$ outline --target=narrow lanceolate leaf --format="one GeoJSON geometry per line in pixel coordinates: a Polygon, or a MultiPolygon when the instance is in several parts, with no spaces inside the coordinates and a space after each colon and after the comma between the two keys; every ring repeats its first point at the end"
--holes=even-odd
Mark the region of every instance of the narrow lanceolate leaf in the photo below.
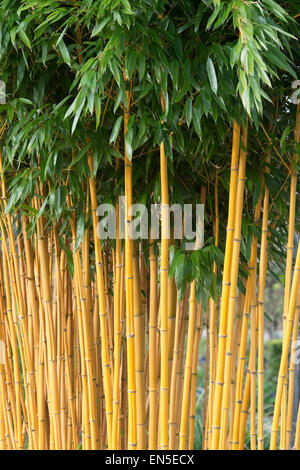
{"type": "Polygon", "coordinates": [[[136,65],[136,53],[134,49],[129,49],[125,59],[125,65],[126,71],[128,78],[131,78],[132,75],[136,65]]]}
{"type": "Polygon", "coordinates": [[[62,38],[58,45],[60,51],[63,59],[69,66],[71,65],[70,56],[68,49],[66,45],[63,40],[62,38]]]}
{"type": "Polygon", "coordinates": [[[91,38],[94,38],[92,37],[97,36],[108,23],[111,19],[111,16],[108,16],[102,21],[98,24],[96,24],[92,31],[91,38]]]}
{"type": "Polygon", "coordinates": [[[89,142],[78,154],[74,159],[72,162],[71,166],[73,166],[77,163],[86,155],[88,151],[91,147],[92,146],[92,142],[89,142]]]}
{"type": "Polygon", "coordinates": [[[84,216],[81,216],[78,221],[77,224],[76,237],[75,250],[76,252],[82,242],[84,234],[84,224],[85,226],[84,216]]]}
{"type": "Polygon", "coordinates": [[[23,43],[29,48],[31,49],[31,44],[29,39],[27,35],[24,30],[20,29],[18,30],[18,34],[23,43]]]}
{"type": "Polygon", "coordinates": [[[115,124],[112,131],[110,139],[110,143],[114,143],[116,140],[118,136],[120,128],[123,118],[124,117],[120,116],[115,123],[115,124]]]}
{"type": "Polygon", "coordinates": [[[188,98],[186,102],[185,114],[186,118],[186,120],[189,127],[192,119],[192,113],[193,109],[192,104],[192,98],[188,98]]]}
{"type": "Polygon", "coordinates": [[[101,100],[99,96],[99,95],[96,94],[94,97],[95,108],[96,116],[96,128],[98,128],[100,123],[101,111],[101,100]]]}
{"type": "Polygon", "coordinates": [[[218,83],[214,65],[212,59],[210,58],[208,58],[207,63],[207,68],[208,76],[211,88],[214,93],[217,93],[218,87],[218,83]]]}
{"type": "Polygon", "coordinates": [[[286,139],[289,134],[291,130],[290,126],[287,126],[284,131],[280,140],[280,146],[282,149],[284,142],[285,144],[286,139]]]}

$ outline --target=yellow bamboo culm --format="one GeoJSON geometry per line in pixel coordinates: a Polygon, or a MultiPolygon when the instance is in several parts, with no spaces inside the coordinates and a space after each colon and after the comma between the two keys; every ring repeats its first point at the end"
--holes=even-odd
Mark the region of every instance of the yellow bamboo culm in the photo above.
{"type": "Polygon", "coordinates": [[[146,428],[145,389],[145,373],[144,369],[145,357],[145,317],[142,304],[141,293],[141,285],[139,265],[139,254],[136,248],[133,258],[133,288],[134,310],[135,343],[135,361],[136,383],[136,395],[137,417],[137,449],[142,450],[146,449],[146,428]]]}
{"type": "MultiPolygon", "coordinates": [[[[287,247],[286,267],[285,274],[284,306],[283,313],[283,337],[285,333],[286,321],[290,298],[292,271],[294,244],[295,223],[296,207],[297,181],[297,172],[294,166],[294,162],[298,163],[298,155],[296,151],[293,156],[293,160],[291,170],[290,199],[289,214],[288,236],[287,247]]],[[[280,448],[282,449],[286,449],[289,438],[286,426],[287,426],[287,421],[288,403],[287,405],[288,394],[287,390],[288,386],[288,370],[285,371],[284,388],[282,398],[282,409],[281,426],[280,433],[281,431],[280,448]]],[[[296,110],[295,139],[295,149],[300,140],[300,103],[299,103],[296,110]]],[[[290,390],[290,402],[292,398],[290,390]]],[[[291,409],[291,402],[290,407],[291,409]]]]}
{"type": "MultiPolygon", "coordinates": [[[[164,450],[168,449],[168,414],[169,392],[168,352],[169,348],[168,343],[168,256],[169,238],[168,207],[169,200],[168,195],[168,169],[167,156],[165,152],[164,143],[160,143],[160,161],[161,183],[161,253],[160,276],[160,343],[161,351],[160,374],[160,448],[164,450]]],[[[163,113],[165,109],[165,100],[163,94],[161,94],[161,102],[163,113]]]]}
{"type": "Polygon", "coordinates": [[[241,148],[240,154],[236,200],[234,230],[233,248],[232,255],[232,263],[230,279],[230,289],[228,309],[228,320],[227,324],[225,362],[224,385],[224,390],[222,396],[222,411],[220,440],[219,449],[224,450],[226,446],[227,429],[230,393],[231,371],[231,365],[233,349],[233,343],[234,323],[237,293],[237,287],[241,234],[241,227],[243,207],[243,199],[245,179],[246,163],[247,133],[247,125],[242,127],[242,140],[243,148],[241,148]]]}
{"type": "Polygon", "coordinates": [[[108,335],[107,316],[105,300],[104,280],[103,269],[103,259],[100,240],[97,231],[97,202],[95,177],[93,175],[93,164],[92,155],[89,153],[89,160],[88,160],[90,172],[89,184],[90,192],[92,214],[93,230],[95,249],[96,277],[98,292],[101,338],[101,353],[102,369],[104,384],[104,388],[107,428],[108,448],[112,449],[112,444],[111,440],[112,436],[112,391],[111,382],[110,361],[109,354],[108,335]]]}
{"type": "MultiPolygon", "coordinates": [[[[217,305],[211,297],[209,307],[210,316],[209,319],[209,366],[209,385],[208,408],[208,419],[207,434],[208,438],[207,445],[207,449],[211,449],[212,429],[213,403],[214,392],[215,388],[216,371],[217,351],[217,305]]],[[[217,171],[215,183],[215,222],[214,227],[215,245],[218,246],[219,244],[219,206],[218,183],[218,171],[217,171]]],[[[213,272],[216,277],[217,271],[217,266],[215,262],[214,263],[213,272]]]]}
{"type": "Polygon", "coordinates": [[[149,428],[148,432],[149,436],[149,441],[148,446],[149,450],[156,450],[157,444],[157,423],[156,421],[158,405],[157,398],[157,371],[158,363],[156,355],[157,327],[157,258],[155,255],[153,240],[150,238],[149,247],[150,279],[150,301],[149,324],[149,428]]]}
{"type": "Polygon", "coordinates": [[[133,252],[132,229],[132,217],[131,213],[132,201],[132,163],[128,156],[126,148],[126,136],[128,128],[128,123],[130,116],[131,92],[127,90],[126,94],[127,100],[127,106],[124,110],[124,154],[125,176],[126,217],[125,240],[125,281],[126,303],[126,328],[127,348],[128,394],[128,450],[137,450],[137,421],[136,398],[135,356],[135,338],[134,315],[133,282],[133,252]]]}
{"type": "MultiPolygon", "coordinates": [[[[257,371],[258,377],[258,450],[264,450],[264,311],[265,289],[267,271],[268,257],[267,247],[268,239],[268,228],[269,206],[269,190],[266,184],[264,184],[264,193],[262,227],[262,229],[259,268],[258,291],[258,296],[257,300],[258,308],[258,367],[257,371]]],[[[271,155],[269,150],[266,160],[267,167],[266,168],[266,173],[269,173],[269,167],[271,155]]]]}
{"type": "Polygon", "coordinates": [[[300,313],[300,289],[298,289],[297,297],[296,301],[295,314],[292,335],[292,339],[289,370],[288,385],[288,406],[287,411],[286,434],[286,449],[289,450],[291,446],[292,428],[293,408],[294,404],[294,391],[295,381],[296,363],[298,340],[299,319],[300,313]]]}
{"type": "Polygon", "coordinates": [[[219,440],[221,425],[221,413],[223,389],[226,341],[227,333],[227,328],[228,308],[230,285],[231,267],[233,243],[235,214],[236,198],[238,175],[238,164],[240,141],[240,127],[236,121],[234,121],[233,130],[230,185],[228,215],[228,220],[225,250],[221,301],[220,312],[219,334],[217,358],[217,363],[216,378],[213,402],[212,431],[212,440],[211,449],[216,451],[219,447],[219,440]]]}
{"type": "Polygon", "coordinates": [[[177,409],[175,404],[179,402],[177,401],[178,391],[178,373],[180,358],[180,331],[183,332],[183,320],[184,300],[177,301],[176,318],[175,324],[174,345],[172,367],[171,375],[170,390],[170,399],[169,440],[169,450],[176,450],[176,435],[178,422],[176,418],[177,418],[177,409]]]}
{"type": "MultiPolygon", "coordinates": [[[[121,272],[122,266],[121,245],[119,221],[119,216],[116,219],[116,237],[115,262],[114,297],[114,367],[113,390],[113,408],[112,431],[112,449],[118,450],[119,446],[119,441],[118,437],[120,432],[120,407],[121,393],[120,386],[121,364],[121,288],[121,272]]],[[[116,214],[119,214],[119,199],[117,199],[116,208],[116,214]]],[[[119,166],[119,161],[117,158],[116,163],[117,170],[119,166]]]]}
{"type": "Polygon", "coordinates": [[[188,327],[187,344],[184,371],[183,393],[182,402],[182,407],[180,424],[179,445],[179,450],[185,450],[187,447],[187,431],[188,419],[189,401],[190,383],[192,371],[193,350],[194,340],[194,334],[196,318],[196,300],[195,295],[196,281],[193,281],[190,288],[189,309],[189,318],[188,327]]]}
{"type": "Polygon", "coordinates": [[[283,339],[282,352],[277,384],[273,418],[271,434],[270,450],[276,450],[277,438],[280,414],[284,383],[286,367],[287,367],[291,336],[293,325],[297,296],[297,290],[299,289],[300,269],[300,242],[298,245],[297,255],[294,269],[294,273],[289,304],[288,313],[286,320],[286,324],[285,333],[283,339]]]}
{"type": "MultiPolygon", "coordinates": [[[[191,381],[190,389],[189,408],[188,443],[187,449],[192,450],[194,449],[195,421],[196,423],[196,403],[197,381],[198,358],[199,352],[199,345],[203,329],[202,324],[202,312],[203,314],[202,301],[197,306],[193,346],[192,358],[191,381]]],[[[207,190],[206,186],[202,185],[200,193],[200,202],[205,208],[207,190]]],[[[195,246],[195,250],[200,249],[201,245],[201,241],[198,234],[196,234],[195,246]]],[[[206,369],[207,373],[206,394],[205,396],[207,400],[208,380],[208,367],[206,369]]],[[[206,409],[206,404],[204,408],[206,409]]],[[[200,226],[200,220],[199,223],[200,226]]],[[[208,348],[208,342],[207,345],[208,348]]]]}

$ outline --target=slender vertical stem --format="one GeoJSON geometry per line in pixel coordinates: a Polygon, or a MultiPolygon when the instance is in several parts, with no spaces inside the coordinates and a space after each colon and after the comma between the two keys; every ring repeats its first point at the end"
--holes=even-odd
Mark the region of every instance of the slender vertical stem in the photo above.
{"type": "Polygon", "coordinates": [[[230,385],[231,375],[231,367],[233,343],[234,322],[237,294],[237,287],[240,249],[241,237],[241,227],[243,208],[243,201],[246,167],[247,129],[247,125],[242,127],[242,142],[243,146],[240,152],[240,156],[238,176],[238,182],[236,198],[235,218],[234,227],[235,225],[234,234],[231,271],[230,280],[230,292],[228,308],[227,336],[226,343],[225,363],[224,384],[224,390],[222,396],[222,407],[221,434],[220,449],[224,449],[226,444],[228,414],[229,410],[230,385]]]}
{"type": "Polygon", "coordinates": [[[225,253],[220,312],[219,334],[217,360],[217,364],[213,411],[212,442],[212,449],[219,449],[219,440],[221,425],[221,413],[224,378],[225,355],[227,331],[228,307],[230,287],[231,267],[234,232],[236,197],[238,174],[238,162],[240,143],[240,126],[234,120],[231,165],[230,187],[229,198],[228,218],[225,253]]]}
{"type": "MultiPolygon", "coordinates": [[[[161,319],[160,334],[161,344],[160,385],[160,448],[164,450],[168,449],[168,404],[169,390],[168,357],[168,250],[169,244],[168,235],[169,231],[168,220],[168,205],[169,201],[168,192],[168,169],[167,156],[165,152],[164,143],[160,143],[160,162],[161,184],[161,252],[160,275],[160,311],[161,319]]],[[[165,101],[162,93],[161,98],[162,109],[164,112],[165,106],[165,101]]]]}

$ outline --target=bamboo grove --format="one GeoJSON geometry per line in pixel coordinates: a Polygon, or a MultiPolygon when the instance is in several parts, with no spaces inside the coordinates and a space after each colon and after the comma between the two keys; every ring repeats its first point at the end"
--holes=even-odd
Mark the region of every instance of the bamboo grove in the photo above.
{"type": "Polygon", "coordinates": [[[132,0],[0,0],[0,76],[6,87],[6,102],[0,105],[0,238],[0,450],[195,449],[198,432],[202,450],[300,449],[300,405],[295,390],[300,298],[299,198],[300,106],[295,99],[300,66],[299,30],[300,2],[228,0],[182,1],[132,0]],[[265,408],[265,327],[273,312],[264,310],[266,282],[280,270],[284,290],[284,305],[282,313],[282,351],[269,428],[265,408]],[[186,239],[177,237],[175,221],[168,221],[168,205],[202,204],[204,208],[204,244],[189,252],[186,239]],[[132,238],[132,204],[161,205],[160,236],[132,238]],[[99,204],[112,204],[118,213],[122,196],[126,196],[127,220],[117,220],[115,239],[99,238],[99,204]],[[205,382],[199,407],[199,349],[205,343],[205,382]]]}

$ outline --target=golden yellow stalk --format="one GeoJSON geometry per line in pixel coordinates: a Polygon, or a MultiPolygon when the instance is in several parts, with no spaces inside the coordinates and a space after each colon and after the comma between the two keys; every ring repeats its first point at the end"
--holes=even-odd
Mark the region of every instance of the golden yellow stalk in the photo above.
{"type": "Polygon", "coordinates": [[[289,350],[293,323],[296,304],[297,292],[299,288],[300,268],[300,242],[298,247],[296,260],[294,270],[294,274],[290,298],[288,313],[286,320],[286,326],[283,339],[282,352],[277,384],[272,426],[271,435],[270,450],[275,450],[277,443],[277,437],[280,413],[286,367],[287,367],[289,350]]]}
{"type": "Polygon", "coordinates": [[[97,232],[97,201],[95,177],[93,175],[93,160],[91,152],[88,158],[89,167],[91,175],[89,179],[89,183],[91,203],[93,226],[93,230],[95,250],[96,273],[99,307],[101,339],[101,353],[102,371],[104,380],[105,409],[107,425],[107,430],[108,448],[111,449],[112,425],[112,390],[111,381],[110,362],[108,338],[107,313],[106,309],[105,296],[103,266],[103,259],[101,245],[97,232]]]}
{"type": "MultiPolygon", "coordinates": [[[[215,388],[216,369],[217,353],[217,306],[212,297],[209,302],[209,376],[209,386],[207,424],[207,449],[211,448],[212,428],[213,404],[213,400],[215,388]]],[[[218,246],[219,242],[219,207],[218,184],[218,169],[216,175],[214,191],[215,199],[215,216],[214,227],[215,246],[218,246]]],[[[216,277],[217,271],[217,264],[214,262],[213,272],[216,277]]]]}
{"type": "Polygon", "coordinates": [[[300,316],[300,288],[298,291],[296,305],[294,322],[292,336],[292,345],[291,350],[289,371],[288,392],[288,406],[287,411],[286,434],[286,449],[290,450],[291,443],[292,429],[293,408],[294,402],[294,388],[295,382],[296,362],[296,358],[298,342],[299,314],[300,316]]]}
{"type": "Polygon", "coordinates": [[[237,122],[234,120],[231,165],[230,188],[229,198],[228,219],[224,261],[223,278],[220,313],[219,336],[218,346],[215,390],[213,402],[212,433],[212,440],[211,449],[219,449],[219,440],[221,425],[221,412],[223,389],[225,357],[227,330],[228,306],[230,289],[231,269],[235,216],[236,196],[238,176],[238,164],[240,141],[240,128],[237,122]]]}
{"type": "MultiPolygon", "coordinates": [[[[268,228],[269,206],[269,190],[266,184],[264,184],[264,188],[265,194],[264,193],[263,211],[262,228],[259,270],[258,291],[258,297],[257,301],[258,307],[258,367],[257,371],[258,375],[258,450],[264,450],[264,308],[265,288],[267,268],[268,258],[267,246],[268,242],[268,228]]],[[[269,166],[271,154],[268,152],[266,160],[267,166],[265,171],[269,174],[269,166]]]]}
{"type": "MultiPolygon", "coordinates": [[[[294,162],[298,163],[298,156],[297,151],[294,152],[291,173],[290,199],[289,214],[288,238],[287,247],[287,252],[285,276],[284,306],[283,315],[283,337],[285,331],[287,314],[289,306],[291,285],[293,257],[294,245],[295,221],[296,203],[297,183],[297,172],[294,166],[294,162]]],[[[287,390],[288,384],[287,369],[285,372],[284,387],[282,398],[281,434],[280,445],[281,450],[286,448],[286,440],[287,434],[286,430],[287,412],[287,390]]],[[[300,140],[300,103],[299,103],[296,110],[295,139],[295,149],[300,140]]]]}
{"type": "Polygon", "coordinates": [[[144,366],[145,344],[145,318],[141,298],[141,286],[139,264],[139,254],[136,248],[133,258],[133,282],[134,316],[135,340],[135,362],[136,386],[137,426],[137,449],[142,450],[146,449],[146,425],[145,394],[145,381],[144,366]]]}
{"type": "MultiPolygon", "coordinates": [[[[160,335],[161,353],[160,376],[160,448],[164,450],[168,449],[168,413],[169,384],[168,361],[168,250],[169,244],[168,235],[169,231],[168,216],[168,205],[169,201],[168,194],[168,165],[163,142],[160,143],[160,163],[161,185],[161,253],[160,276],[160,335]]],[[[165,101],[162,93],[161,98],[162,109],[164,112],[165,106],[165,101]]]]}
{"type": "Polygon", "coordinates": [[[170,395],[169,434],[169,450],[175,450],[176,446],[176,437],[177,425],[178,423],[176,419],[176,389],[177,381],[178,373],[177,375],[179,359],[180,351],[180,329],[183,324],[183,300],[177,301],[176,316],[175,326],[174,345],[172,367],[170,387],[170,395]]]}
{"type": "Polygon", "coordinates": [[[132,163],[128,156],[126,148],[126,136],[128,127],[128,123],[130,115],[131,96],[131,92],[127,90],[126,94],[127,102],[127,106],[124,110],[124,154],[125,176],[126,217],[125,242],[125,281],[126,303],[126,325],[127,349],[128,391],[128,448],[132,450],[137,448],[137,422],[136,399],[135,357],[135,339],[134,316],[133,291],[133,258],[132,227],[132,217],[131,212],[132,202],[132,163]]]}
{"type": "Polygon", "coordinates": [[[149,424],[148,429],[149,441],[148,446],[149,450],[156,450],[157,444],[157,424],[156,419],[158,406],[157,399],[157,371],[158,363],[156,355],[157,327],[157,257],[155,256],[153,240],[151,238],[149,248],[150,278],[150,301],[149,324],[149,403],[149,424]]]}
{"type": "Polygon", "coordinates": [[[237,369],[236,365],[238,361],[239,352],[240,348],[243,316],[243,312],[245,297],[241,291],[239,291],[239,296],[237,308],[234,338],[233,354],[231,378],[230,401],[230,409],[229,430],[226,448],[231,449],[232,447],[232,442],[234,421],[235,399],[237,379],[237,369]]]}
{"type": "Polygon", "coordinates": [[[234,235],[232,257],[232,262],[230,278],[230,291],[228,309],[228,317],[226,339],[225,367],[224,380],[224,388],[222,396],[222,408],[221,431],[219,447],[222,451],[226,446],[227,426],[229,407],[231,372],[231,367],[233,348],[233,342],[234,324],[237,293],[237,288],[239,261],[241,234],[241,227],[243,208],[246,162],[247,134],[247,125],[242,127],[242,140],[243,148],[241,148],[240,154],[236,200],[234,230],[234,235]]]}
{"type": "Polygon", "coordinates": [[[194,339],[194,335],[196,316],[196,302],[195,293],[196,281],[193,281],[190,288],[189,309],[189,318],[188,327],[187,342],[185,363],[184,370],[183,395],[182,399],[181,418],[180,423],[179,446],[179,450],[186,450],[187,444],[188,428],[187,430],[188,420],[189,400],[190,384],[192,369],[193,351],[194,339]]]}
{"type": "MultiPolygon", "coordinates": [[[[120,302],[121,294],[121,271],[122,265],[121,246],[121,242],[119,230],[119,218],[117,215],[116,220],[116,238],[115,261],[114,301],[114,369],[113,392],[113,415],[112,438],[112,448],[117,450],[119,446],[119,437],[120,430],[119,423],[121,393],[120,386],[121,356],[121,306],[120,302]]],[[[119,214],[119,201],[117,198],[116,209],[116,214],[119,214]]],[[[119,160],[117,159],[116,167],[119,167],[119,160]]]]}

